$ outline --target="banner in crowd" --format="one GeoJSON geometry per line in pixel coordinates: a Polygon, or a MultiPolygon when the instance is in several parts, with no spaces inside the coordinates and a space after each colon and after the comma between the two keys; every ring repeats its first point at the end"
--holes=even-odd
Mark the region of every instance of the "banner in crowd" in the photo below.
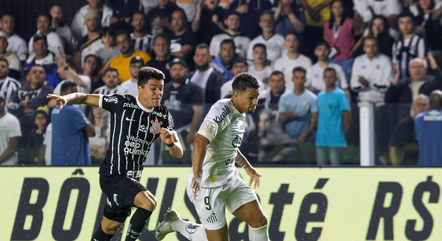
{"type": "MultiPolygon", "coordinates": [[[[440,197],[440,190],[442,183],[442,168],[267,168],[258,168],[262,175],[260,187],[256,190],[269,221],[270,237],[272,241],[293,240],[312,241],[316,240],[335,241],[389,240],[425,240],[438,241],[442,240],[442,201],[440,197]]],[[[98,167],[0,167],[1,198],[0,221],[1,229],[0,240],[90,240],[93,232],[101,220],[105,198],[101,192],[98,181],[98,167]]],[[[158,198],[158,206],[146,227],[148,231],[144,233],[140,240],[155,240],[152,232],[166,210],[171,207],[179,211],[181,218],[194,221],[199,219],[185,192],[185,185],[190,168],[176,167],[146,167],[141,182],[158,198]]],[[[247,225],[226,212],[230,235],[233,241],[248,240],[247,225]]],[[[169,234],[164,241],[186,240],[179,235],[169,234]]],[[[119,232],[125,234],[124,226],[119,232]]],[[[243,173],[246,183],[249,178],[243,173]]]]}

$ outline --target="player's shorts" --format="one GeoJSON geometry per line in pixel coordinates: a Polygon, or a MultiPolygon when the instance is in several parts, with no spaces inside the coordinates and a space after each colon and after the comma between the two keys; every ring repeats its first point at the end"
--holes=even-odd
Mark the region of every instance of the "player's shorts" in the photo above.
{"type": "Polygon", "coordinates": [[[201,222],[205,229],[210,230],[217,230],[222,228],[226,225],[225,214],[225,208],[232,213],[245,204],[258,199],[256,194],[253,189],[246,185],[239,171],[235,169],[235,173],[227,183],[222,186],[214,188],[201,188],[196,199],[194,199],[191,184],[193,176],[192,171],[190,174],[187,181],[186,191],[189,198],[193,203],[201,221],[201,222]]]}
{"type": "Polygon", "coordinates": [[[100,185],[103,192],[107,197],[106,203],[104,209],[103,215],[107,218],[121,223],[130,215],[131,209],[133,205],[135,197],[138,193],[142,191],[148,190],[136,180],[122,175],[109,175],[111,176],[100,175],[100,185]]]}

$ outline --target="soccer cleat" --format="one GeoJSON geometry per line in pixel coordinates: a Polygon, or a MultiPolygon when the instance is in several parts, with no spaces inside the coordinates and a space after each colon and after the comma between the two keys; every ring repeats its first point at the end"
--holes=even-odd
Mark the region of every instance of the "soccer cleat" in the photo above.
{"type": "Polygon", "coordinates": [[[155,236],[157,240],[163,240],[166,235],[170,233],[176,231],[172,229],[172,225],[171,224],[172,222],[177,220],[181,218],[179,216],[178,214],[175,210],[171,209],[168,209],[164,215],[164,217],[163,221],[158,224],[155,230],[155,236]]]}

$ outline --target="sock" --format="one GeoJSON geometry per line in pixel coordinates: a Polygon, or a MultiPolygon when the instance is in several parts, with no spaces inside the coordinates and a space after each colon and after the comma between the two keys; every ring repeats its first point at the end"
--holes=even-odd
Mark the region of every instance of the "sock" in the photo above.
{"type": "Polygon", "coordinates": [[[204,227],[200,224],[189,222],[182,220],[179,219],[171,223],[172,229],[178,232],[185,237],[190,240],[206,241],[208,240],[206,234],[204,227]]]}
{"type": "Polygon", "coordinates": [[[95,231],[91,240],[92,241],[110,241],[113,236],[113,234],[107,234],[103,232],[101,225],[100,226],[96,231],[95,231]]]}
{"type": "Polygon", "coordinates": [[[254,228],[250,226],[248,226],[248,230],[249,238],[250,241],[269,241],[267,225],[265,225],[263,226],[258,228],[254,228]]]}
{"type": "Polygon", "coordinates": [[[148,218],[151,216],[152,212],[141,208],[137,208],[136,212],[135,212],[130,221],[128,229],[126,239],[124,240],[129,241],[135,241],[141,234],[148,218]]]}

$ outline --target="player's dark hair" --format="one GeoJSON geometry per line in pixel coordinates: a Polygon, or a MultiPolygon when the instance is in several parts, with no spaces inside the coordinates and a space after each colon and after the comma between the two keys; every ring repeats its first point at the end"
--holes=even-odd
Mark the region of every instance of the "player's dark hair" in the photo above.
{"type": "Polygon", "coordinates": [[[0,62],[5,62],[9,68],[9,63],[7,59],[3,57],[0,57],[0,62]]]}
{"type": "Polygon", "coordinates": [[[306,74],[306,69],[300,66],[293,68],[292,73],[299,72],[304,72],[302,73],[306,74]]]}
{"type": "Polygon", "coordinates": [[[228,44],[232,44],[235,49],[236,49],[236,46],[233,40],[234,39],[225,39],[223,40],[222,40],[220,44],[220,48],[223,46],[221,45],[228,44]]]}
{"type": "Polygon", "coordinates": [[[119,74],[117,69],[110,67],[108,68],[104,71],[103,76],[104,76],[109,72],[116,72],[118,76],[118,74],[119,74]]]}
{"type": "Polygon", "coordinates": [[[247,73],[240,73],[235,77],[233,81],[232,86],[233,91],[245,91],[247,88],[251,88],[258,89],[260,86],[255,76],[252,75],[247,73]]]}
{"type": "Polygon", "coordinates": [[[147,83],[150,79],[160,80],[164,80],[165,78],[165,76],[163,72],[155,68],[151,67],[141,67],[138,73],[138,86],[142,86],[147,83]]]}
{"type": "Polygon", "coordinates": [[[64,95],[69,89],[69,88],[78,86],[73,82],[68,81],[64,82],[61,86],[60,90],[60,94],[64,95]]]}

